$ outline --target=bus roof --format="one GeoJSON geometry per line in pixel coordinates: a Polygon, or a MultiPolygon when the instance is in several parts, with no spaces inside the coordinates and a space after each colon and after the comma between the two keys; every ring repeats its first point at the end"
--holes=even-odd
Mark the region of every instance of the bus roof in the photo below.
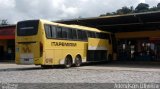
{"type": "Polygon", "coordinates": [[[91,31],[100,32],[109,33],[111,32],[102,31],[96,28],[84,26],[72,24],[73,25],[69,25],[58,23],[53,22],[45,20],[40,19],[40,20],[44,25],[44,23],[49,24],[60,26],[65,27],[79,29],[84,30],[91,31]]]}

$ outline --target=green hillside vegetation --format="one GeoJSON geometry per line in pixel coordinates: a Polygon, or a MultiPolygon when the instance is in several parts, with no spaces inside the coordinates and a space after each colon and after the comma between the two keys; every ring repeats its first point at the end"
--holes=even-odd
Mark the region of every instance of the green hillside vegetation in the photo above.
{"type": "Polygon", "coordinates": [[[125,6],[120,9],[119,9],[115,12],[108,13],[104,14],[99,15],[101,16],[106,16],[119,15],[127,14],[138,13],[144,12],[155,11],[160,11],[160,3],[156,4],[158,5],[150,8],[149,4],[143,3],[142,3],[138,4],[138,5],[135,9],[133,6],[129,7],[125,6]]]}

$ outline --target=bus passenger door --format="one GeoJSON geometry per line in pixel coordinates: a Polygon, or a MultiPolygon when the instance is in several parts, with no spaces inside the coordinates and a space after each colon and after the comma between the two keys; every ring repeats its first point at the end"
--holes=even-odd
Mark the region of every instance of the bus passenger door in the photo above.
{"type": "Polygon", "coordinates": [[[88,45],[87,58],[87,62],[91,62],[94,61],[92,62],[98,61],[96,62],[101,61],[107,61],[107,54],[108,48],[106,47],[109,47],[108,40],[95,38],[89,38],[88,41],[88,45]]]}

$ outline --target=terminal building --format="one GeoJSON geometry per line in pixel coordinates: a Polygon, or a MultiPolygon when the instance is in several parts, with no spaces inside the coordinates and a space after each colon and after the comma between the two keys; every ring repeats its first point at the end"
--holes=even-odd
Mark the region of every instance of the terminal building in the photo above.
{"type": "Polygon", "coordinates": [[[6,26],[0,26],[0,61],[9,61],[14,60],[14,57],[15,53],[14,55],[15,51],[15,25],[10,25],[6,26]]]}
{"type": "MultiPolygon", "coordinates": [[[[55,21],[57,22],[67,24],[75,24],[92,27],[98,28],[98,29],[111,32],[114,33],[114,34],[116,38],[116,46],[113,47],[116,48],[116,52],[117,56],[115,60],[126,61],[160,61],[160,12],[148,12],[146,13],[141,13],[124,15],[110,16],[98,17],[94,18],[76,19],[61,21],[55,21]]],[[[12,25],[8,26],[4,26],[0,27],[0,61],[5,60],[14,60],[15,40],[15,25],[12,25]]]]}
{"type": "Polygon", "coordinates": [[[59,21],[60,23],[71,24],[76,24],[93,27],[106,31],[109,31],[115,34],[117,40],[116,42],[117,56],[116,60],[127,61],[125,60],[130,61],[130,60],[135,61],[160,61],[160,13],[159,11],[157,12],[152,12],[132,14],[123,15],[111,16],[98,17],[94,18],[80,19],[73,20],[59,21]]]}

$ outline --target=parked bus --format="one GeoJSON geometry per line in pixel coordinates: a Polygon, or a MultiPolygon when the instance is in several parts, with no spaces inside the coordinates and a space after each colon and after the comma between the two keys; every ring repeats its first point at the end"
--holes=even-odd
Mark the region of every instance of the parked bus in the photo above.
{"type": "Polygon", "coordinates": [[[113,51],[112,50],[112,44],[111,33],[107,32],[101,31],[95,28],[86,27],[77,25],[67,25],[48,21],[44,20],[29,20],[25,21],[21,21],[17,23],[16,34],[16,61],[15,59],[16,64],[30,64],[41,65],[42,67],[46,67],[56,65],[63,65],[66,67],[70,67],[73,65],[79,67],[82,63],[87,62],[94,62],[107,61],[112,58],[113,51]]]}

